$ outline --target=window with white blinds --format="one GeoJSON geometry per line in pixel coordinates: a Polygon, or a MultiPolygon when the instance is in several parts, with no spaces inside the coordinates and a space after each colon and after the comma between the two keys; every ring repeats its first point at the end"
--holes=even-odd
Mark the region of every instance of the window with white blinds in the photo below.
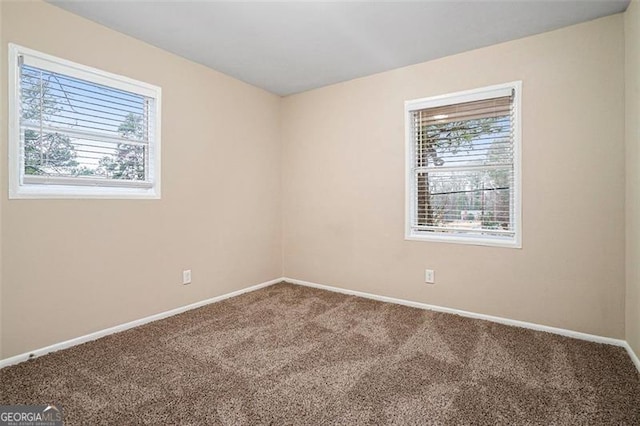
{"type": "Polygon", "coordinates": [[[405,104],[406,119],[407,183],[407,214],[406,239],[429,240],[512,247],[521,247],[520,230],[520,101],[521,81],[502,85],[448,95],[410,101],[405,104]]]}
{"type": "Polygon", "coordinates": [[[74,63],[15,45],[10,45],[10,69],[12,73],[10,93],[10,119],[12,126],[10,145],[10,197],[15,198],[65,197],[132,198],[160,198],[160,88],[124,77],[74,63]]]}

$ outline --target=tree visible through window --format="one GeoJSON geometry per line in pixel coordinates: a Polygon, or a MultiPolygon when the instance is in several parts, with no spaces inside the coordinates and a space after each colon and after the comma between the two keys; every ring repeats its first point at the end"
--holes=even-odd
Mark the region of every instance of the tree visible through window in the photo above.
{"type": "MultiPolygon", "coordinates": [[[[108,177],[115,179],[145,180],[145,159],[143,146],[129,145],[119,142],[115,156],[105,156],[100,160],[98,172],[103,173],[108,177]]],[[[144,133],[145,129],[142,116],[130,112],[118,128],[118,132],[124,139],[132,139],[143,140],[145,137],[144,133]]]]}
{"type": "Polygon", "coordinates": [[[434,236],[440,239],[465,242],[473,240],[502,245],[515,245],[517,240],[518,210],[518,172],[516,168],[517,148],[514,106],[515,88],[508,87],[503,90],[492,90],[485,99],[478,92],[467,96],[453,95],[448,102],[446,98],[416,100],[407,103],[408,125],[408,146],[411,168],[408,180],[410,187],[410,213],[407,236],[431,240],[434,236]]]}

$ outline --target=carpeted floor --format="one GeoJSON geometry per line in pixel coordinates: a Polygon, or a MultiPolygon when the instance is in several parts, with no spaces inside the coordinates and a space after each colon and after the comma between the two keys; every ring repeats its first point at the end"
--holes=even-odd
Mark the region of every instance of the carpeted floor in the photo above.
{"type": "Polygon", "coordinates": [[[275,424],[473,424],[640,425],[640,377],[624,349],[452,315],[432,312],[283,283],[0,370],[0,403],[59,403],[63,408],[67,424],[275,424]]]}

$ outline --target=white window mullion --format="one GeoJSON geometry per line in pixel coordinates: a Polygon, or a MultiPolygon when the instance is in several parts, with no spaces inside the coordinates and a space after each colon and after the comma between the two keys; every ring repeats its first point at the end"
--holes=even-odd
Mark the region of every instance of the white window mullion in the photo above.
{"type": "Polygon", "coordinates": [[[116,138],[102,135],[100,133],[75,130],[67,130],[54,127],[41,125],[37,126],[30,124],[23,124],[21,128],[37,131],[42,134],[54,133],[58,133],[80,139],[86,139],[114,144],[125,144],[135,146],[147,146],[150,144],[149,140],[135,140],[123,138],[116,138]]]}
{"type": "Polygon", "coordinates": [[[498,164],[476,165],[467,166],[451,167],[416,167],[412,170],[417,173],[420,172],[455,172],[476,171],[489,170],[512,169],[514,164],[510,163],[511,164],[498,164]]]}

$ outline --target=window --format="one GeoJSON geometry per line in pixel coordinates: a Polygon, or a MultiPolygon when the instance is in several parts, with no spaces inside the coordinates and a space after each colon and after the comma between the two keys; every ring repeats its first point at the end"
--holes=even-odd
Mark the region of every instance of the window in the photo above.
{"type": "Polygon", "coordinates": [[[521,81],[507,84],[406,102],[407,208],[406,239],[449,242],[510,247],[521,247],[520,224],[520,104],[521,81]]]}
{"type": "Polygon", "coordinates": [[[10,44],[9,49],[9,198],[160,198],[160,88],[10,44]]]}

